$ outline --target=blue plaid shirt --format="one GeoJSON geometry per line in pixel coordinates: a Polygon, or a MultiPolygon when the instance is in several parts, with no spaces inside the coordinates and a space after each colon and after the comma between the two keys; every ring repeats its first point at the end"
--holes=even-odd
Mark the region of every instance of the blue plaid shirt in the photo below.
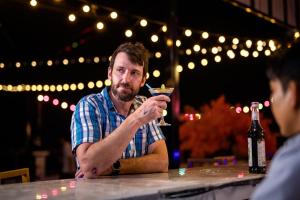
{"type": "MultiPolygon", "coordinates": [[[[126,118],[126,117],[117,112],[108,93],[109,89],[107,86],[101,93],[93,94],[83,97],[76,106],[76,108],[72,116],[71,125],[71,134],[72,152],[75,153],[76,148],[81,144],[86,142],[93,143],[103,139],[113,132],[126,118]]],[[[136,157],[140,157],[148,153],[148,146],[156,141],[161,140],[165,138],[160,128],[155,125],[154,119],[153,121],[140,127],[137,131],[135,135],[131,140],[122,155],[123,159],[136,157]]],[[[142,96],[136,96],[131,107],[130,113],[134,112],[147,98],[142,96]]],[[[78,161],[77,166],[79,167],[78,161]]]]}

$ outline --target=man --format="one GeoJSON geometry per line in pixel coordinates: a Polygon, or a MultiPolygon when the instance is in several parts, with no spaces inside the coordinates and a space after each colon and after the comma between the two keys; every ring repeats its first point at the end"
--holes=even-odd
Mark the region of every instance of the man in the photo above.
{"type": "Polygon", "coordinates": [[[300,199],[300,43],[293,45],[293,47],[287,51],[277,64],[268,69],[267,73],[270,80],[271,95],[272,103],[272,111],[280,129],[281,134],[288,138],[282,147],[278,150],[273,159],[268,173],[266,177],[253,194],[252,199],[258,200],[261,199],[281,199],[279,200],[288,199],[300,199]]]}
{"type": "Polygon", "coordinates": [[[140,173],[168,172],[168,155],[164,137],[160,129],[155,124],[155,119],[160,118],[170,99],[168,96],[162,95],[149,98],[138,96],[139,89],[145,85],[148,63],[148,52],[141,43],[126,43],[119,46],[112,55],[108,72],[108,77],[111,81],[111,86],[103,89],[101,93],[89,95],[81,99],[77,105],[72,117],[71,126],[72,150],[76,158],[78,171],[75,176],[78,177],[95,178],[100,175],[140,173]]]}

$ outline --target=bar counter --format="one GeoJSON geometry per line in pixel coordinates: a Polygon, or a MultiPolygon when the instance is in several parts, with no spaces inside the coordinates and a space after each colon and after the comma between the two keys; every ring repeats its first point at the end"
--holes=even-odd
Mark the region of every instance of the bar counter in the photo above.
{"type": "Polygon", "coordinates": [[[71,200],[76,199],[80,200],[109,199],[171,199],[175,198],[180,199],[248,199],[257,183],[261,181],[264,175],[258,174],[249,174],[247,165],[243,164],[228,166],[208,166],[189,168],[172,169],[167,173],[139,174],[133,175],[106,176],[96,179],[70,179],[43,181],[24,183],[0,185],[0,199],[6,200],[9,199],[58,199],[71,200]]]}

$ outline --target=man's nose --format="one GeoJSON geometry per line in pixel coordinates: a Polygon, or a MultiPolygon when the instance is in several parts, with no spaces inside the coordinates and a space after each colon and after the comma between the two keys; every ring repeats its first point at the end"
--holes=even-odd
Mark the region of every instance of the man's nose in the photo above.
{"type": "Polygon", "coordinates": [[[131,77],[129,71],[127,70],[123,75],[122,79],[124,80],[122,81],[126,83],[130,81],[131,77]]]}

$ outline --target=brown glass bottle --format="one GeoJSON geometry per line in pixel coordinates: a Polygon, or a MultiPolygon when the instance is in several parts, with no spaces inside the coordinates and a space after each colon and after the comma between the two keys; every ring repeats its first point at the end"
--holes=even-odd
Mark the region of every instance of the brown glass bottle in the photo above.
{"type": "Polygon", "coordinates": [[[266,158],[265,147],[264,132],[259,119],[259,102],[252,102],[251,105],[251,125],[248,131],[248,158],[249,172],[252,173],[265,173],[266,171],[266,158]]]}

